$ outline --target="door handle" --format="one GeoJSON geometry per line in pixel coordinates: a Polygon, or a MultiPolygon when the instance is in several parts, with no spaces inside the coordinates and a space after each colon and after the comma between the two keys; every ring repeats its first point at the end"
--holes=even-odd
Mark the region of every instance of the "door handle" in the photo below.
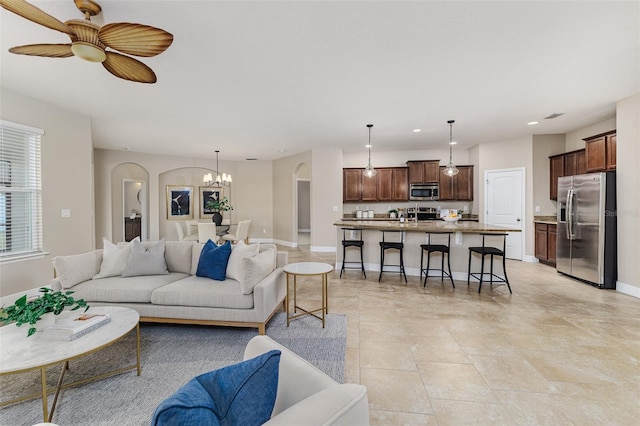
{"type": "Polygon", "coordinates": [[[517,218],[516,221],[519,222],[522,220],[519,218],[517,218]]]}

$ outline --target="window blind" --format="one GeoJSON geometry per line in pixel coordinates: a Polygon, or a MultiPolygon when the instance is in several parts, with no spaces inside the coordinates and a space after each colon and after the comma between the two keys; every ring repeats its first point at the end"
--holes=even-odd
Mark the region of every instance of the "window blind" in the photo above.
{"type": "Polygon", "coordinates": [[[42,251],[42,216],[41,193],[41,137],[43,130],[5,121],[0,119],[0,261],[37,254],[42,251]]]}

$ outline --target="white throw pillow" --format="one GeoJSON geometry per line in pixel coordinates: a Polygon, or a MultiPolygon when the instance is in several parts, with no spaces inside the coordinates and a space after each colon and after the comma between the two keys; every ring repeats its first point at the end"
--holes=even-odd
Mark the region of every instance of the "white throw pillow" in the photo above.
{"type": "Polygon", "coordinates": [[[102,263],[98,274],[93,277],[93,279],[98,279],[122,275],[128,261],[131,249],[135,241],[140,242],[139,236],[136,238],[120,247],[110,242],[107,238],[103,238],[103,246],[104,246],[102,263]]]}
{"type": "Polygon", "coordinates": [[[56,256],[51,260],[55,269],[55,274],[61,285],[65,289],[70,288],[79,283],[89,280],[100,271],[101,257],[102,250],[96,250],[84,254],[64,256],[56,256]]]}
{"type": "Polygon", "coordinates": [[[147,248],[140,242],[134,240],[126,266],[121,277],[126,277],[152,275],[161,275],[168,274],[167,265],[165,259],[165,240],[164,239],[152,244],[147,248]]]}
{"type": "Polygon", "coordinates": [[[245,245],[244,242],[239,242],[238,244],[232,247],[232,249],[227,266],[226,277],[240,282],[242,275],[242,263],[243,259],[256,256],[259,251],[259,243],[249,245],[245,245]]]}
{"type": "Polygon", "coordinates": [[[239,281],[241,290],[243,294],[251,294],[255,286],[259,282],[273,271],[273,263],[274,251],[270,249],[263,252],[253,257],[243,259],[241,269],[243,277],[239,281]]]}

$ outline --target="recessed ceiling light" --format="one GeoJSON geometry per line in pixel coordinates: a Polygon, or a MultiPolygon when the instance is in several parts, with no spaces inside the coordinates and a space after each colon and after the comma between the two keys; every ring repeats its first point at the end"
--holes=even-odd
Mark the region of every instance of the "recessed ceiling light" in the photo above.
{"type": "Polygon", "coordinates": [[[413,129],[414,134],[415,133],[418,133],[422,131],[421,129],[413,129]]]}
{"type": "Polygon", "coordinates": [[[373,146],[369,144],[368,144],[364,146],[366,147],[364,148],[370,148],[373,146]]]}
{"type": "Polygon", "coordinates": [[[452,141],[451,140],[450,145],[455,145],[458,143],[456,141],[452,141]]]}
{"type": "Polygon", "coordinates": [[[279,149],[278,151],[279,153],[283,153],[287,151],[286,149],[279,149]]]}
{"type": "Polygon", "coordinates": [[[529,125],[535,125],[539,123],[538,121],[532,121],[527,123],[529,125]]]}

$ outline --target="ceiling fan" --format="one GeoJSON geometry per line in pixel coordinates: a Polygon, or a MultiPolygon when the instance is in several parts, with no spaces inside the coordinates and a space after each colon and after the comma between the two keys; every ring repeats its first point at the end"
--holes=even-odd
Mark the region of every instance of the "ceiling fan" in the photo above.
{"type": "Polygon", "coordinates": [[[161,29],[146,25],[134,23],[111,23],[100,27],[89,19],[102,11],[100,5],[90,0],[74,0],[76,7],[85,15],[85,19],[71,19],[64,23],[24,0],[0,0],[0,6],[24,18],[41,25],[68,34],[71,40],[71,44],[37,44],[18,46],[8,49],[11,53],[35,56],[62,58],[74,56],[93,62],[101,62],[105,69],[117,77],[135,82],[148,83],[155,83],[157,79],[155,74],[148,66],[133,58],[107,49],[112,49],[126,54],[143,57],[152,57],[164,52],[172,43],[173,35],[161,29]]]}

